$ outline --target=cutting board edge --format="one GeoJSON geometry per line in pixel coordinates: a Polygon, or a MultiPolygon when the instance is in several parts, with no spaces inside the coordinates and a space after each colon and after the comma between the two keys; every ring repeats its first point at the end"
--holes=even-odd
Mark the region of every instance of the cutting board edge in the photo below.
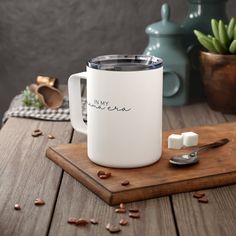
{"type": "Polygon", "coordinates": [[[64,159],[62,155],[61,156],[58,152],[57,153],[53,147],[49,146],[46,151],[46,157],[62,168],[63,170],[82,184],[98,196],[103,200],[109,204],[112,202],[113,194],[108,189],[101,185],[88,175],[86,174],[78,168],[77,168],[73,165],[68,160],[64,159]],[[68,163],[70,163],[70,165],[64,165],[68,163]]]}
{"type": "Polygon", "coordinates": [[[203,177],[195,179],[186,180],[168,183],[168,184],[155,185],[130,190],[115,192],[117,193],[112,193],[109,204],[112,205],[116,205],[122,202],[126,203],[134,201],[139,201],[153,198],[160,197],[168,196],[174,194],[189,192],[212,188],[234,184],[236,184],[236,172],[234,171],[228,173],[211,176],[211,182],[206,182],[208,177],[203,177]],[[127,199],[127,193],[132,191],[132,196],[127,199]],[[148,190],[151,192],[147,194],[148,190]],[[191,184],[190,186],[189,181],[191,184]],[[171,187],[174,186],[175,188],[171,187]]]}
{"type": "Polygon", "coordinates": [[[47,157],[58,165],[65,171],[102,199],[109,205],[116,205],[122,202],[126,203],[128,202],[145,200],[147,199],[166,196],[173,194],[188,192],[193,191],[227,185],[236,183],[236,171],[231,172],[224,174],[219,174],[211,176],[211,182],[207,182],[207,177],[203,177],[195,179],[185,180],[162,184],[149,186],[130,190],[125,190],[114,192],[110,191],[101,185],[88,175],[84,173],[79,169],[72,165],[65,165],[69,162],[61,155],[52,147],[48,147],[46,154],[47,157]]]}

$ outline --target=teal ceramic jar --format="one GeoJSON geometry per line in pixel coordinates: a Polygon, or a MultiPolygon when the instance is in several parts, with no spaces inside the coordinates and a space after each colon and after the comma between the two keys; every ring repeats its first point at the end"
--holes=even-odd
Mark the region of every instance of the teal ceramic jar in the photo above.
{"type": "Polygon", "coordinates": [[[196,29],[207,34],[211,33],[211,23],[210,23],[212,18],[219,19],[220,19],[226,22],[228,21],[228,18],[226,12],[226,4],[227,0],[188,0],[188,11],[183,23],[182,24],[185,36],[183,41],[186,48],[190,47],[191,46],[197,42],[196,38],[193,33],[193,30],[196,29]]]}
{"type": "Polygon", "coordinates": [[[149,42],[143,54],[152,55],[163,59],[164,72],[163,77],[163,104],[169,106],[176,106],[185,104],[188,102],[189,82],[189,65],[187,57],[186,52],[182,44],[182,39],[183,33],[180,27],[169,20],[170,16],[170,10],[168,4],[163,4],[161,10],[162,20],[146,27],[146,32],[149,36],[149,42]]]}

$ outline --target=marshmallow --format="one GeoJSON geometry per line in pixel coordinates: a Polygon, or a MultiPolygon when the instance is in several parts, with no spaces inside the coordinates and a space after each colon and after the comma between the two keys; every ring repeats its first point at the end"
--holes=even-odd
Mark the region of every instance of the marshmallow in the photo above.
{"type": "Polygon", "coordinates": [[[183,145],[183,136],[181,135],[175,134],[171,134],[168,138],[168,148],[171,149],[181,149],[183,145]]]}
{"type": "Polygon", "coordinates": [[[183,140],[183,145],[187,147],[195,146],[198,145],[198,141],[199,135],[193,132],[184,132],[183,134],[182,132],[183,140]]]}

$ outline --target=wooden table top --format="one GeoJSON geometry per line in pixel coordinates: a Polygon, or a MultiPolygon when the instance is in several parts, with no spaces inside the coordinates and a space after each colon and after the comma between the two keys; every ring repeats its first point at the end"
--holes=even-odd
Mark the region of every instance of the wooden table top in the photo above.
{"type": "MultiPolygon", "coordinates": [[[[117,223],[123,216],[114,212],[115,208],[108,205],[52,162],[45,157],[45,152],[48,146],[64,143],[77,143],[87,139],[84,135],[74,132],[69,122],[53,122],[16,118],[10,118],[0,131],[0,232],[0,236],[25,235],[57,235],[83,235],[87,236],[92,235],[111,235],[105,228],[106,223],[117,223]],[[67,223],[68,218],[72,217],[93,218],[98,219],[99,225],[75,226],[67,223]],[[37,138],[32,138],[31,134],[34,129],[39,129],[43,131],[44,135],[37,138]],[[43,206],[37,207],[33,202],[37,198],[41,198],[47,203],[43,206]],[[14,210],[14,206],[17,202],[22,206],[20,211],[14,210]],[[48,139],[47,134],[55,135],[55,139],[48,139]]],[[[141,215],[140,219],[128,219],[130,223],[126,226],[122,226],[122,231],[118,234],[127,236],[132,235],[152,236],[197,235],[219,235],[236,236],[236,184],[217,188],[204,190],[209,200],[209,204],[200,204],[193,196],[193,192],[177,194],[169,196],[126,204],[127,208],[138,207],[141,215]]],[[[226,115],[212,111],[204,102],[175,108],[164,108],[163,115],[163,130],[227,122],[236,120],[236,115],[226,115]]]]}

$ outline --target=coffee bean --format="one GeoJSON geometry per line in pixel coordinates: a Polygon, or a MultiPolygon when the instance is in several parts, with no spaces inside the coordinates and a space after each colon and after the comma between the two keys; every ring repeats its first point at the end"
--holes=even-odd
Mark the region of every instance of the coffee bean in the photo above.
{"type": "Polygon", "coordinates": [[[129,209],[129,213],[130,212],[136,213],[139,212],[139,209],[137,208],[133,208],[129,209]]]}
{"type": "Polygon", "coordinates": [[[100,179],[106,179],[110,177],[111,177],[111,173],[107,173],[104,175],[100,175],[100,179]]]}
{"type": "Polygon", "coordinates": [[[108,223],[105,228],[108,230],[109,230],[109,229],[111,225],[112,224],[108,223]]]}
{"type": "Polygon", "coordinates": [[[42,132],[40,130],[36,130],[31,134],[33,138],[34,137],[38,137],[42,135],[42,132]]]}
{"type": "Polygon", "coordinates": [[[74,217],[70,217],[67,222],[70,224],[76,224],[76,223],[78,219],[74,217]]]}
{"type": "Polygon", "coordinates": [[[108,173],[104,172],[106,171],[100,170],[97,172],[97,176],[101,179],[106,179],[110,177],[111,176],[111,172],[106,172],[108,173]]]}
{"type": "Polygon", "coordinates": [[[119,224],[123,226],[128,224],[128,220],[124,219],[121,219],[119,223],[119,224]]]}
{"type": "Polygon", "coordinates": [[[74,223],[79,226],[84,226],[88,224],[89,223],[86,219],[80,218],[74,223]]]}
{"type": "Polygon", "coordinates": [[[203,203],[208,203],[208,199],[205,197],[201,197],[203,198],[198,198],[198,202],[203,203]]]}
{"type": "Polygon", "coordinates": [[[107,179],[108,177],[105,173],[104,175],[100,175],[99,178],[102,179],[107,179]]]}
{"type": "Polygon", "coordinates": [[[125,180],[121,182],[122,187],[123,186],[126,186],[130,184],[129,180],[125,180]]]}
{"type": "Polygon", "coordinates": [[[130,214],[129,212],[129,217],[134,218],[140,218],[140,216],[139,212],[131,212],[130,214]]]}
{"type": "Polygon", "coordinates": [[[99,222],[94,219],[90,219],[90,222],[93,224],[99,224],[97,223],[99,222]]]}
{"type": "Polygon", "coordinates": [[[124,209],[126,208],[124,204],[125,203],[120,203],[119,208],[124,209]]]}
{"type": "Polygon", "coordinates": [[[100,177],[101,175],[105,175],[105,171],[101,170],[100,169],[97,173],[97,176],[100,177]]]}
{"type": "Polygon", "coordinates": [[[113,233],[117,233],[121,231],[120,227],[115,225],[110,225],[109,229],[108,227],[109,232],[113,233]]]}
{"type": "Polygon", "coordinates": [[[119,213],[126,213],[126,209],[124,208],[118,208],[114,210],[116,211],[114,212],[119,213]]]}
{"type": "Polygon", "coordinates": [[[15,204],[14,207],[15,210],[21,210],[21,206],[19,204],[15,204]]]}
{"type": "Polygon", "coordinates": [[[205,193],[200,191],[198,191],[194,193],[193,197],[197,198],[201,198],[205,196],[205,193]]]}
{"type": "Polygon", "coordinates": [[[48,139],[55,139],[55,137],[53,135],[49,134],[48,135],[48,139]]]}
{"type": "Polygon", "coordinates": [[[107,172],[106,175],[107,177],[111,177],[112,173],[111,175],[111,172],[107,172]]]}
{"type": "Polygon", "coordinates": [[[45,205],[45,204],[44,200],[40,199],[41,198],[36,198],[34,202],[34,203],[36,206],[40,206],[45,205]]]}

